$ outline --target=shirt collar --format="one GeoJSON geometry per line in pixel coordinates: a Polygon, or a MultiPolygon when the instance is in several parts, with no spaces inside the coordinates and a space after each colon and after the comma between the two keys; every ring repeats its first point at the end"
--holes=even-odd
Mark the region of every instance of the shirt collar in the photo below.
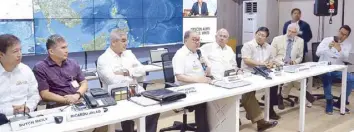
{"type": "Polygon", "coordinates": [[[188,47],[184,45],[182,48],[182,51],[187,55],[192,54],[196,54],[194,53],[190,50],[187,48],[188,47]]]}
{"type": "Polygon", "coordinates": [[[121,56],[120,56],[114,52],[111,48],[110,46],[108,49],[107,47],[107,52],[114,57],[123,57],[125,53],[126,50],[122,52],[121,56]]]}
{"type": "MultiPolygon", "coordinates": [[[[4,68],[0,62],[0,75],[6,72],[7,72],[4,68]]],[[[12,72],[16,71],[18,68],[18,66],[22,63],[19,64],[14,68],[12,72]]]]}
{"type": "Polygon", "coordinates": [[[256,47],[265,48],[267,47],[267,43],[266,42],[262,45],[258,44],[255,38],[254,40],[253,38],[252,42],[256,47]]]}
{"type": "Polygon", "coordinates": [[[6,72],[1,63],[0,64],[0,75],[5,72],[6,72]]]}
{"type": "MultiPolygon", "coordinates": [[[[58,66],[49,56],[47,57],[46,57],[44,61],[51,67],[52,67],[56,65],[58,66]]],[[[67,60],[65,60],[62,62],[62,66],[66,64],[67,60]]]]}
{"type": "Polygon", "coordinates": [[[227,45],[226,45],[222,48],[219,44],[215,42],[213,46],[215,46],[213,47],[217,49],[226,50],[227,49],[227,45]]]}

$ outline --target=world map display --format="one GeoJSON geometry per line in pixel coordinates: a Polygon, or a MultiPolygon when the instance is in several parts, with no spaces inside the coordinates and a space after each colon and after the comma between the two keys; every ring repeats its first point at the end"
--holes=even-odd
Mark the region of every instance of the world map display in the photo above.
{"type": "MultiPolygon", "coordinates": [[[[20,30],[11,30],[16,24],[13,22],[7,22],[7,24],[0,23],[0,28],[3,29],[1,33],[11,33],[19,37],[23,42],[28,41],[32,42],[22,43],[23,47],[30,47],[25,53],[46,54],[46,41],[49,36],[53,34],[58,34],[64,37],[68,44],[69,52],[77,52],[99,50],[103,50],[107,48],[110,43],[109,39],[110,33],[113,29],[117,28],[128,32],[128,48],[132,48],[148,46],[155,46],[169,44],[181,44],[183,31],[182,25],[183,21],[182,14],[183,3],[182,0],[33,0],[33,19],[22,22],[20,19],[18,23],[31,23],[34,27],[28,26],[28,32],[24,33],[20,30]],[[22,35],[16,32],[21,32],[27,36],[22,35]],[[28,38],[29,35],[32,39],[28,38]]],[[[23,25],[17,26],[22,29],[23,25]]]]}

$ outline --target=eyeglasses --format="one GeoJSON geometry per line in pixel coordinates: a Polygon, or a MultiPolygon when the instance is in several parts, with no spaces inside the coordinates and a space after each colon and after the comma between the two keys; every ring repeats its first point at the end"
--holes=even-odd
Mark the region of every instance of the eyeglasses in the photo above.
{"type": "Polygon", "coordinates": [[[256,34],[256,35],[261,38],[267,38],[267,35],[259,33],[256,34]]]}
{"type": "Polygon", "coordinates": [[[195,42],[200,42],[200,38],[192,38],[192,41],[195,42]]]}

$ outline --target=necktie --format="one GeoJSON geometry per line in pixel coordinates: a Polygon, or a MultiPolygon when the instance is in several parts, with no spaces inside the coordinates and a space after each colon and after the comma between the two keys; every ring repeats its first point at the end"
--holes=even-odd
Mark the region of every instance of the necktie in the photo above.
{"type": "Polygon", "coordinates": [[[285,63],[287,63],[287,64],[291,62],[291,54],[293,41],[291,39],[287,39],[289,40],[286,42],[288,42],[286,50],[285,63]]]}

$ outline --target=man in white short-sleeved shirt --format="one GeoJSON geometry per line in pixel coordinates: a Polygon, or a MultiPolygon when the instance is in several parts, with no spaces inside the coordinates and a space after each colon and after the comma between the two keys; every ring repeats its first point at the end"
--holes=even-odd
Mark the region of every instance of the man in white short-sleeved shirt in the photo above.
{"type": "MultiPolygon", "coordinates": [[[[129,78],[136,78],[138,79],[142,77],[146,74],[142,64],[138,60],[131,50],[127,50],[128,39],[127,32],[119,29],[113,29],[110,35],[111,46],[97,59],[97,71],[104,88],[107,89],[108,85],[111,85],[124,82],[125,81],[129,81],[128,77],[129,78]]],[[[146,132],[157,132],[157,124],[160,113],[152,115],[146,116],[146,132]]],[[[134,121],[128,120],[121,123],[123,131],[126,132],[134,132],[134,121]]],[[[145,90],[142,87],[138,85],[136,92],[140,93],[145,90]]],[[[136,81],[132,83],[137,83],[136,81]]],[[[132,81],[134,80],[129,80],[132,81]]]]}
{"type": "Polygon", "coordinates": [[[37,106],[38,101],[39,103],[40,97],[38,91],[36,79],[31,69],[26,65],[21,62],[22,55],[21,50],[21,42],[15,35],[5,34],[0,36],[0,96],[0,112],[8,116],[23,112],[32,112],[37,106]]]}
{"type": "MultiPolygon", "coordinates": [[[[184,37],[184,46],[177,51],[173,57],[172,62],[175,78],[175,83],[179,85],[183,85],[193,83],[209,83],[212,79],[206,76],[210,74],[210,68],[207,61],[205,57],[202,57],[204,53],[201,49],[201,55],[200,59],[197,53],[197,50],[200,46],[200,36],[196,32],[190,31],[186,31],[184,37]],[[201,63],[204,63],[207,67],[203,67],[201,63]]],[[[210,132],[207,118],[206,107],[207,109],[206,103],[202,103],[191,107],[191,109],[195,110],[195,122],[197,126],[197,132],[210,132]]]]}
{"type": "Polygon", "coordinates": [[[208,44],[203,45],[201,48],[203,50],[208,61],[211,66],[211,75],[216,79],[222,79],[224,76],[225,71],[237,68],[236,60],[236,56],[234,52],[231,47],[227,45],[228,40],[229,38],[229,34],[227,30],[225,29],[220,29],[217,33],[215,37],[216,38],[216,42],[208,44]]]}

